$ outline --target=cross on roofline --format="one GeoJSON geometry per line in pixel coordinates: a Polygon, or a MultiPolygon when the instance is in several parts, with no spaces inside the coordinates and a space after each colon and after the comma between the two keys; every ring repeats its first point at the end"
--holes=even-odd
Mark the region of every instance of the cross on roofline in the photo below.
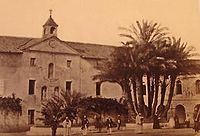
{"type": "Polygon", "coordinates": [[[50,17],[52,15],[52,11],[54,10],[50,9],[49,11],[50,13],[50,17]]]}

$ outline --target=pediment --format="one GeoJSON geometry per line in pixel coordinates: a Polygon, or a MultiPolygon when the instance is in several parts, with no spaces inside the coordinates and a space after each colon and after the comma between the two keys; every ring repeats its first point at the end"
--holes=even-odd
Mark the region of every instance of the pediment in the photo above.
{"type": "Polygon", "coordinates": [[[70,47],[68,46],[63,42],[57,38],[52,37],[52,38],[47,39],[40,42],[36,43],[33,45],[28,47],[28,50],[31,51],[47,52],[54,53],[70,54],[76,54],[78,55],[79,53],[70,47]]]}

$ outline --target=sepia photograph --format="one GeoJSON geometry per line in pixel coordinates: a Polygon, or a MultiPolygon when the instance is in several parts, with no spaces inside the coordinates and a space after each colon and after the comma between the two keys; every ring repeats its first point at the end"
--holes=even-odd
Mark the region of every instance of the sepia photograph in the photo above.
{"type": "Polygon", "coordinates": [[[200,136],[200,0],[0,0],[0,116],[0,136],[105,136],[109,135],[116,136],[200,136]]]}

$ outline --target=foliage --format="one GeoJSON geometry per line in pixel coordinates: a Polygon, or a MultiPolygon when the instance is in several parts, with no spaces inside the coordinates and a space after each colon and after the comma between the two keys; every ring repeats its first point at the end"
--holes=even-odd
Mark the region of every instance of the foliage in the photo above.
{"type": "Polygon", "coordinates": [[[61,93],[61,97],[55,95],[51,98],[46,101],[47,102],[42,103],[41,115],[42,113],[43,117],[41,118],[37,118],[40,120],[46,125],[51,126],[52,132],[52,136],[55,136],[56,134],[57,127],[58,127],[60,123],[64,121],[65,117],[67,116],[71,119],[75,117],[77,113],[77,108],[79,101],[82,96],[80,93],[75,92],[71,93],[67,93],[63,91],[61,93]]]}
{"type": "Polygon", "coordinates": [[[10,112],[8,111],[13,112],[20,113],[22,112],[22,108],[21,101],[23,101],[19,98],[15,98],[15,96],[16,95],[12,94],[12,97],[0,97],[0,109],[3,111],[10,112]]]}
{"type": "Polygon", "coordinates": [[[77,116],[78,108],[80,107],[78,107],[82,97],[83,97],[85,96],[81,93],[79,92],[75,92],[75,90],[73,93],[69,93],[61,92],[61,95],[63,99],[64,108],[65,116],[67,116],[71,119],[75,118],[77,116]]]}
{"type": "Polygon", "coordinates": [[[79,108],[84,109],[84,113],[87,112],[93,112],[99,114],[97,115],[106,114],[113,114],[111,113],[120,114],[127,114],[127,109],[125,105],[119,103],[116,99],[106,98],[100,98],[96,97],[94,98],[90,97],[85,98],[81,99],[79,106],[79,108]]]}
{"type": "Polygon", "coordinates": [[[39,118],[39,120],[42,120],[46,125],[50,125],[50,126],[55,123],[56,124],[58,124],[64,120],[67,115],[70,119],[72,119],[76,116],[77,112],[77,110],[80,99],[83,95],[80,93],[75,92],[71,93],[65,93],[63,90],[61,93],[61,97],[59,97],[55,95],[51,98],[42,104],[42,108],[41,113],[44,117],[45,118],[39,118]]]}
{"type": "Polygon", "coordinates": [[[59,125],[59,123],[63,121],[64,117],[63,114],[64,116],[64,107],[63,100],[61,99],[57,96],[53,96],[51,99],[47,100],[47,102],[42,103],[42,106],[41,113],[44,117],[45,118],[40,118],[38,119],[43,121],[45,125],[49,125],[50,126],[55,125],[53,124],[59,125]]]}

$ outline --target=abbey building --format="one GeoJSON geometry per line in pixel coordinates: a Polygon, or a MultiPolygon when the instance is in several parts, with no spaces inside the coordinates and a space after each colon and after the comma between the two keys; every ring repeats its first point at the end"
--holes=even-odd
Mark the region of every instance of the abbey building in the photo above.
{"type": "Polygon", "coordinates": [[[103,45],[72,42],[63,41],[57,37],[57,32],[58,26],[51,16],[43,26],[43,34],[41,38],[10,37],[8,36],[0,36],[0,96],[7,96],[13,93],[18,97],[22,99],[22,106],[23,112],[22,114],[25,124],[35,124],[36,120],[40,113],[38,112],[41,108],[41,103],[45,100],[51,97],[51,95],[59,95],[61,90],[66,91],[75,91],[80,92],[89,96],[97,96],[120,98],[122,93],[120,88],[117,84],[109,83],[103,83],[101,84],[97,81],[92,80],[93,76],[99,72],[95,68],[102,59],[107,59],[115,47],[103,45]]]}
{"type": "MultiPolygon", "coordinates": [[[[104,60],[109,58],[112,52],[116,47],[103,45],[74,42],[69,42],[58,38],[57,35],[58,24],[53,19],[51,15],[43,26],[43,34],[41,38],[12,37],[6,36],[0,36],[0,96],[7,96],[13,93],[18,97],[22,99],[22,122],[29,125],[35,124],[41,108],[41,103],[49,98],[53,95],[59,95],[61,91],[75,91],[80,92],[89,96],[95,96],[110,97],[118,99],[122,96],[122,92],[120,86],[116,84],[107,82],[101,83],[91,79],[99,72],[95,67],[99,65],[101,60],[104,60]]],[[[181,123],[184,123],[187,113],[192,117],[195,108],[199,108],[200,100],[200,75],[191,75],[190,77],[182,76],[177,79],[176,84],[175,91],[170,112],[177,115],[181,123]]],[[[147,99],[147,95],[143,97],[147,99]]]]}

